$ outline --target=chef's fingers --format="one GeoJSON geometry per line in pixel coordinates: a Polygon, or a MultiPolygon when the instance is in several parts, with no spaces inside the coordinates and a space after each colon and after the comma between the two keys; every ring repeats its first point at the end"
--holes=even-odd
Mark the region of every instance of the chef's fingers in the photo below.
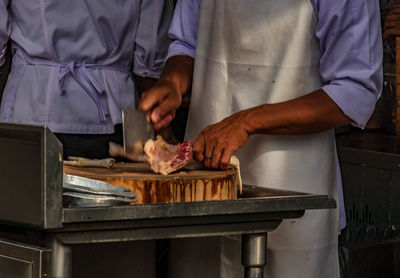
{"type": "Polygon", "coordinates": [[[214,139],[210,139],[206,137],[204,137],[205,139],[204,157],[204,166],[208,168],[211,168],[211,162],[213,158],[213,152],[216,144],[214,139]]]}
{"type": "Polygon", "coordinates": [[[211,163],[211,168],[218,169],[220,166],[220,161],[224,150],[224,146],[219,144],[219,145],[216,146],[213,151],[211,163]]]}
{"type": "Polygon", "coordinates": [[[152,112],[151,119],[153,123],[157,124],[169,114],[174,115],[176,110],[178,109],[181,103],[181,100],[178,95],[170,94],[172,95],[169,95],[164,99],[154,108],[152,112]]]}
{"type": "Polygon", "coordinates": [[[160,88],[152,88],[142,93],[139,104],[139,109],[140,109],[147,112],[149,111],[155,106],[162,101],[165,97],[165,91],[160,88]]]}
{"type": "Polygon", "coordinates": [[[154,123],[154,129],[157,131],[162,129],[166,127],[170,124],[173,119],[175,115],[175,112],[168,114],[163,118],[156,123],[154,123]]]}
{"type": "Polygon", "coordinates": [[[205,136],[201,134],[196,140],[193,144],[193,151],[195,160],[200,161],[198,162],[203,162],[204,158],[204,154],[203,156],[205,144],[205,136]]]}
{"type": "Polygon", "coordinates": [[[220,169],[225,170],[227,170],[228,169],[230,165],[230,161],[231,157],[232,156],[234,152],[233,150],[229,148],[225,148],[222,155],[220,162],[220,169]]]}
{"type": "MultiPolygon", "coordinates": [[[[176,90],[169,82],[163,82],[161,81],[156,83],[153,87],[143,92],[139,104],[139,109],[147,112],[152,110],[152,121],[157,122],[171,112],[172,109],[168,109],[168,107],[160,109],[160,106],[164,106],[168,104],[171,100],[175,99],[179,102],[180,98],[180,94],[176,90]]],[[[175,107],[179,107],[180,103],[179,104],[175,107]]]]}

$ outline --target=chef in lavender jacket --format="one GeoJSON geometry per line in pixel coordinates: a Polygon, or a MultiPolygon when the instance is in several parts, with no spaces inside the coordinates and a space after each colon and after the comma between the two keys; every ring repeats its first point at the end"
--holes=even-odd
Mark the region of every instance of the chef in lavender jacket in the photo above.
{"type": "MultiPolygon", "coordinates": [[[[341,209],[307,211],[301,219],[283,221],[276,231],[269,234],[265,277],[294,278],[339,278],[338,249],[338,230],[345,225],[340,175],[333,128],[349,123],[364,128],[380,95],[382,86],[382,54],[380,20],[378,0],[264,0],[182,0],[178,2],[169,34],[174,41],[170,46],[168,59],[160,81],[144,94],[140,107],[149,112],[156,128],[161,128],[171,121],[183,95],[193,88],[186,135],[187,139],[196,139],[194,146],[195,158],[211,168],[226,168],[233,153],[241,160],[243,183],[260,186],[330,195],[335,197],[341,209]]],[[[169,277],[209,277],[243,277],[240,261],[240,242],[236,237],[217,237],[219,238],[175,240],[171,245],[169,277]]]]}
{"type": "Polygon", "coordinates": [[[0,121],[45,125],[55,132],[64,145],[64,154],[92,157],[108,157],[108,144],[110,140],[120,142],[122,138],[121,125],[121,112],[123,108],[135,106],[136,96],[136,86],[133,75],[144,81],[144,87],[153,79],[158,78],[163,66],[169,43],[167,34],[173,11],[173,0],[132,0],[120,1],[98,0],[93,1],[71,0],[66,1],[44,0],[0,0],[0,67],[4,62],[7,45],[10,39],[13,57],[11,70],[4,92],[0,113],[0,121]]]}

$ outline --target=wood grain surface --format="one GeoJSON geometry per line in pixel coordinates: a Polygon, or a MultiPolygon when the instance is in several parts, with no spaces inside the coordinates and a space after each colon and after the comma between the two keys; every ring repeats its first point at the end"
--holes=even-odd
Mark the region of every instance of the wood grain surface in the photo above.
{"type": "Polygon", "coordinates": [[[117,163],[110,169],[101,168],[64,166],[64,173],[105,181],[111,184],[125,187],[130,189],[136,194],[137,198],[138,204],[180,202],[204,201],[215,200],[228,200],[237,199],[237,174],[235,169],[230,169],[226,171],[221,171],[202,169],[197,165],[189,165],[178,172],[166,175],[155,174],[146,163],[117,163]]]}

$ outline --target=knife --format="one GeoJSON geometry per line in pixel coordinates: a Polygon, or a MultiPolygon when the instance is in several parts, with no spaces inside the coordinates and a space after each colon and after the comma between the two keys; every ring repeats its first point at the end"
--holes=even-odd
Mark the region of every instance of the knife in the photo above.
{"type": "Polygon", "coordinates": [[[149,139],[155,139],[155,134],[154,130],[152,126],[148,120],[144,112],[138,109],[124,109],[122,112],[123,134],[123,145],[125,153],[138,154],[139,150],[143,153],[143,149],[145,142],[149,139]]]}

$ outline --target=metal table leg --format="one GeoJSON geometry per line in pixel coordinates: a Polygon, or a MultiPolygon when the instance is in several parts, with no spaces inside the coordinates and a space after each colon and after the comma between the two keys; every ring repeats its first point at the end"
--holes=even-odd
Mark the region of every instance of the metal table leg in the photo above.
{"type": "Polygon", "coordinates": [[[266,263],[266,245],[267,233],[260,233],[258,234],[242,234],[242,251],[241,249],[242,256],[242,264],[244,267],[244,278],[263,278],[263,273],[264,267],[266,263]]]}
{"type": "Polygon", "coordinates": [[[72,255],[71,248],[67,245],[63,244],[55,235],[48,235],[46,238],[46,247],[52,250],[51,255],[50,278],[71,278],[72,268],[72,255]]]}

